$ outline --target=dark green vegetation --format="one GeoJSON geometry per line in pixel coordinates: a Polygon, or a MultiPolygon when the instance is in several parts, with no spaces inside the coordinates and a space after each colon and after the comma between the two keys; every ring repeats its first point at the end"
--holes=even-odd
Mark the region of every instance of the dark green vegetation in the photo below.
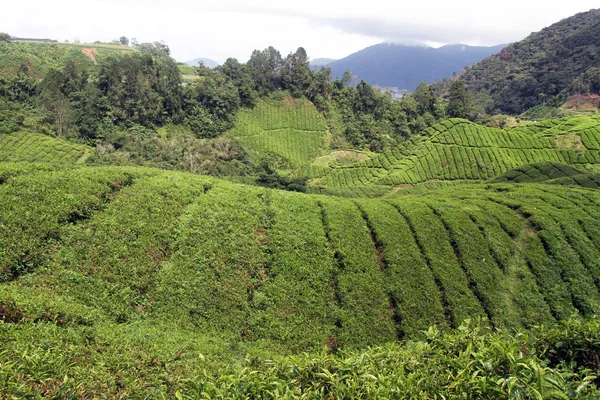
{"type": "MultiPolygon", "coordinates": [[[[271,160],[288,168],[295,168],[315,157],[325,154],[333,148],[355,148],[379,151],[401,142],[444,117],[444,107],[426,84],[421,85],[414,95],[397,102],[363,82],[354,88],[346,78],[332,81],[329,69],[310,70],[306,52],[301,48],[285,57],[272,47],[254,52],[245,65],[232,58],[216,69],[178,65],[170,56],[166,45],[156,42],[127,47],[97,44],[93,47],[53,43],[3,42],[0,60],[0,133],[10,133],[25,129],[102,147],[98,154],[101,163],[133,164],[177,168],[187,164],[188,143],[172,143],[173,152],[165,157],[161,140],[169,141],[174,137],[192,139],[215,139],[233,128],[234,135],[248,152],[256,175],[259,168],[256,152],[272,151],[272,145],[263,142],[264,135],[250,135],[244,121],[249,118],[264,128],[279,126],[322,133],[310,139],[306,149],[293,149],[294,154],[283,154],[284,160],[271,160]],[[264,114],[264,104],[283,110],[297,102],[305,109],[313,110],[306,121],[293,122],[296,114],[280,119],[283,113],[264,114]],[[327,129],[331,133],[325,141],[320,137],[327,129]]],[[[187,170],[211,173],[211,168],[187,168],[187,170]]],[[[298,137],[289,143],[282,137],[286,146],[297,147],[298,137]]],[[[233,156],[243,164],[244,157],[233,156]]],[[[220,158],[213,153],[211,161],[220,158]]],[[[246,175],[238,169],[236,175],[246,175]]]]}
{"type": "Polygon", "coordinates": [[[161,393],[235,397],[253,393],[276,398],[276,393],[374,397],[396,394],[401,397],[478,390],[483,394],[519,393],[525,397],[535,392],[592,393],[594,360],[577,352],[596,352],[598,324],[576,322],[566,345],[560,330],[515,337],[484,332],[487,326],[509,332],[567,319],[575,313],[588,318],[600,312],[600,229],[597,225],[600,193],[594,189],[535,184],[481,184],[418,193],[390,201],[312,196],[241,185],[183,173],[127,167],[69,167],[1,163],[0,168],[0,271],[0,338],[5,345],[0,355],[0,389],[6,393],[71,394],[85,396],[157,396],[161,393]],[[459,327],[468,319],[481,320],[481,327],[442,335],[436,331],[459,327]],[[385,344],[406,339],[423,340],[399,347],[385,344]],[[366,346],[387,346],[367,351],[364,357],[354,352],[366,346]],[[302,352],[313,354],[297,358],[280,358],[302,352]],[[574,346],[558,357],[561,346],[574,346]],[[315,357],[321,351],[338,355],[315,357]]]}
{"type": "Polygon", "coordinates": [[[488,180],[527,164],[550,162],[571,165],[571,171],[562,173],[547,172],[553,179],[587,170],[595,171],[600,163],[599,143],[600,137],[600,117],[583,116],[552,120],[503,130],[481,126],[461,119],[449,119],[424,130],[421,135],[415,136],[396,147],[381,154],[366,155],[362,160],[344,165],[329,164],[327,168],[304,168],[305,173],[313,174],[310,183],[315,191],[353,197],[369,197],[366,188],[373,187],[375,197],[382,194],[377,190],[389,191],[427,183],[459,182],[467,180],[488,180]]]}
{"type": "Polygon", "coordinates": [[[600,93],[600,34],[600,10],[596,9],[564,19],[538,32],[532,34],[522,41],[509,45],[499,53],[469,67],[459,76],[474,94],[477,101],[490,113],[520,114],[535,106],[539,106],[542,113],[546,105],[555,107],[563,103],[567,96],[574,94],[600,93]]]}

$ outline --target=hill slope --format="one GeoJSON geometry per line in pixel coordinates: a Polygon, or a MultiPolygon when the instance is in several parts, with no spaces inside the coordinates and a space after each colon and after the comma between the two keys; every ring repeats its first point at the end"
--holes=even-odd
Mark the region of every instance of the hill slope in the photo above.
{"type": "Polygon", "coordinates": [[[564,19],[538,32],[532,34],[522,41],[509,45],[499,53],[483,60],[466,69],[460,77],[477,97],[485,97],[488,111],[498,110],[505,113],[519,114],[532,107],[543,103],[554,96],[576,93],[600,92],[599,68],[600,58],[600,8],[564,19]]]}
{"type": "Polygon", "coordinates": [[[481,185],[435,191],[428,196],[402,197],[402,201],[352,200],[298,194],[233,184],[188,174],[111,167],[51,171],[35,169],[7,177],[0,187],[2,231],[0,261],[3,285],[1,304],[19,293],[36,292],[44,304],[83,306],[111,322],[132,323],[141,317],[175,321],[185,329],[196,329],[228,340],[265,342],[295,351],[319,348],[332,334],[341,346],[360,347],[414,335],[431,325],[458,327],[465,318],[483,317],[496,327],[519,327],[565,318],[576,310],[585,315],[600,312],[599,230],[597,222],[600,191],[575,187],[568,192],[555,185],[481,185]]]}
{"type": "Polygon", "coordinates": [[[465,120],[455,119],[446,120],[427,129],[423,133],[384,153],[371,155],[366,160],[351,164],[318,169],[310,165],[306,166],[299,172],[313,177],[311,184],[326,191],[336,188],[357,188],[372,185],[385,185],[390,186],[419,184],[432,181],[488,180],[521,165],[549,161],[572,165],[578,168],[588,169],[597,167],[600,163],[600,117],[573,117],[542,122],[505,130],[483,127],[465,120]]]}
{"type": "Polygon", "coordinates": [[[460,326],[465,318],[481,319],[483,324],[505,329],[533,326],[567,318],[576,311],[587,317],[600,312],[600,194],[598,190],[534,184],[521,185],[503,184],[467,185],[394,200],[353,200],[286,192],[233,184],[202,176],[151,169],[110,167],[57,169],[0,163],[0,274],[0,338],[6,345],[0,355],[0,383],[25,392],[54,393],[61,387],[94,397],[106,392],[118,397],[160,392],[182,386],[181,378],[203,376],[203,371],[244,358],[256,369],[257,355],[357,348],[420,337],[431,324],[442,330],[460,326]]]}
{"type": "Polygon", "coordinates": [[[413,46],[397,44],[382,43],[367,48],[344,58],[327,64],[327,68],[331,68],[333,78],[341,78],[345,70],[349,70],[361,80],[366,80],[369,84],[412,91],[422,82],[431,83],[461,72],[463,68],[480,60],[489,55],[497,53],[504,45],[489,47],[475,47],[464,45],[448,45],[437,49],[426,46],[413,46]]]}
{"type": "Polygon", "coordinates": [[[0,41],[0,76],[12,76],[23,74],[36,78],[42,78],[50,67],[62,68],[67,60],[72,60],[77,63],[90,64],[100,63],[106,56],[133,51],[130,47],[118,45],[100,44],[80,44],[16,41],[10,42],[0,41]]]}
{"type": "Polygon", "coordinates": [[[279,167],[294,169],[323,154],[329,146],[329,136],[325,119],[312,103],[305,99],[295,99],[289,96],[283,101],[264,100],[252,109],[243,109],[236,116],[234,126],[226,135],[233,137],[239,141],[252,156],[258,159],[263,156],[270,157],[279,167]]]}
{"type": "Polygon", "coordinates": [[[92,149],[87,146],[78,144],[59,138],[55,138],[42,134],[24,131],[21,131],[9,134],[0,134],[0,161],[24,162],[65,163],[70,163],[83,162],[92,149]]]}

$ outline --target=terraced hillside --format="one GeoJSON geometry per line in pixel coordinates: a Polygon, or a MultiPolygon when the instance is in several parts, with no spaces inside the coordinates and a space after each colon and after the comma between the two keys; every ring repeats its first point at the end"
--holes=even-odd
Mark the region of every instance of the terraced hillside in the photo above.
{"type": "Polygon", "coordinates": [[[62,67],[66,61],[71,60],[77,63],[83,63],[91,65],[100,62],[109,55],[132,51],[132,49],[126,46],[102,44],[49,43],[40,42],[15,41],[11,42],[0,41],[0,76],[13,76],[24,74],[36,78],[42,78],[50,67],[62,67]]]}
{"type": "Polygon", "coordinates": [[[581,188],[565,190],[556,185],[469,185],[458,190],[440,189],[425,196],[403,197],[401,201],[351,200],[303,195],[231,184],[203,177],[143,169],[85,168],[70,170],[36,170],[8,176],[0,187],[2,243],[3,294],[33,290],[53,304],[55,294],[65,303],[88,307],[112,322],[133,322],[143,315],[154,318],[174,319],[184,326],[238,341],[267,341],[297,351],[321,346],[332,334],[343,346],[363,346],[413,335],[433,324],[456,327],[466,318],[483,317],[496,327],[519,327],[564,318],[577,311],[585,315],[600,311],[600,250],[598,217],[599,191],[581,188]]]}
{"type": "Polygon", "coordinates": [[[296,99],[289,97],[282,102],[266,100],[261,102],[254,108],[240,111],[236,117],[235,126],[228,134],[241,142],[248,152],[257,158],[265,154],[271,157],[279,166],[294,169],[324,154],[329,146],[329,136],[325,119],[316,109],[312,103],[305,99],[296,99]]]}
{"type": "Polygon", "coordinates": [[[143,369],[153,378],[144,387],[164,384],[161,365],[174,365],[164,380],[177,387],[176,377],[199,375],[209,359],[217,363],[263,352],[285,354],[322,350],[357,349],[420,336],[434,323],[441,330],[458,327],[468,318],[498,328],[521,328],[566,319],[574,313],[590,317],[600,311],[600,190],[539,184],[501,184],[467,185],[389,200],[349,199],[293,193],[236,184],[196,175],[139,168],[96,167],[60,168],[0,163],[0,310],[0,340],[4,344],[0,357],[0,381],[34,387],[62,387],[65,375],[73,376],[86,394],[121,393],[143,369]],[[39,376],[20,375],[19,383],[1,361],[8,358],[25,371],[48,365],[39,376]]]}
{"type": "MultiPolygon", "coordinates": [[[[574,117],[549,121],[502,130],[480,126],[465,120],[455,119],[446,120],[425,130],[422,135],[415,136],[401,145],[380,155],[369,155],[368,159],[349,165],[335,166],[321,175],[313,175],[311,182],[315,191],[360,195],[360,191],[369,186],[378,187],[387,186],[389,191],[394,185],[399,187],[438,181],[487,180],[523,165],[550,161],[569,165],[582,169],[595,169],[600,163],[600,117],[574,117]]],[[[315,171],[306,167],[304,171],[315,171]]]]}
{"type": "Polygon", "coordinates": [[[15,133],[5,134],[0,134],[0,161],[25,162],[64,163],[79,163],[84,162],[86,157],[92,150],[90,147],[68,141],[64,139],[52,137],[33,132],[20,131],[15,133]]]}
{"type": "Polygon", "coordinates": [[[84,162],[86,157],[92,150],[90,147],[78,144],[59,138],[55,138],[45,135],[37,133],[24,131],[21,131],[9,134],[0,134],[0,161],[25,162],[66,163],[79,163],[84,162]]]}

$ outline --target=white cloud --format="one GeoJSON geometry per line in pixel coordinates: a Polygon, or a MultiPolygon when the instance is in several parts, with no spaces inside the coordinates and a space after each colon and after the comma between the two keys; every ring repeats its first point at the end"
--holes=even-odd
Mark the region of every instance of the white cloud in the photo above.
{"type": "Polygon", "coordinates": [[[340,58],[365,47],[383,41],[422,41],[440,43],[464,43],[476,45],[491,45],[519,40],[531,33],[571,15],[594,8],[596,1],[578,0],[567,2],[529,1],[506,0],[492,4],[478,0],[458,1],[415,1],[409,2],[374,0],[359,3],[337,0],[306,0],[300,1],[266,0],[254,1],[232,0],[79,0],[30,0],[26,2],[7,2],[0,17],[0,30],[17,36],[44,37],[62,40],[79,38],[85,41],[107,41],[123,35],[143,41],[165,40],[177,60],[184,61],[198,57],[206,57],[222,61],[230,56],[246,61],[253,49],[263,49],[271,44],[285,54],[303,45],[311,57],[340,58]]]}

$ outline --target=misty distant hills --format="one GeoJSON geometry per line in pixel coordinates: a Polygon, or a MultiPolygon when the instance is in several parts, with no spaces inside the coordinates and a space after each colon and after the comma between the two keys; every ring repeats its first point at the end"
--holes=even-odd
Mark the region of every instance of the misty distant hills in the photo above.
{"type": "Polygon", "coordinates": [[[486,57],[498,53],[506,44],[489,47],[454,44],[444,46],[437,49],[426,45],[410,45],[386,43],[382,43],[364,49],[339,60],[327,64],[326,66],[331,69],[333,78],[342,77],[345,70],[350,70],[353,76],[366,81],[370,84],[412,91],[417,87],[420,82],[432,83],[461,72],[463,68],[481,60],[486,57]]]}
{"type": "Polygon", "coordinates": [[[335,61],[336,61],[336,59],[326,58],[316,58],[318,59],[310,60],[310,65],[313,67],[325,66],[335,61]]]}
{"type": "Polygon", "coordinates": [[[211,59],[205,58],[197,58],[190,61],[185,62],[185,64],[192,66],[197,67],[200,61],[202,61],[206,67],[211,68],[213,68],[221,64],[211,59]]]}

